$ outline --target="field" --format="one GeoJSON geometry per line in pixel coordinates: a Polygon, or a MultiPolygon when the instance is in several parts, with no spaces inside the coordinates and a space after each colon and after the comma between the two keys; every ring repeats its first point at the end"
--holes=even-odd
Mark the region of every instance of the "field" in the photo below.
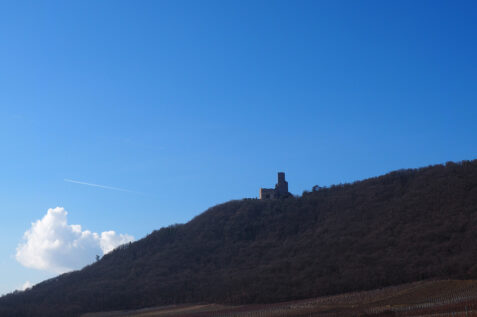
{"type": "Polygon", "coordinates": [[[319,317],[356,316],[451,316],[459,317],[464,316],[477,316],[477,281],[444,280],[446,281],[427,281],[408,284],[369,291],[344,294],[332,296],[266,305],[255,305],[229,306],[212,304],[180,305],[150,308],[133,311],[123,311],[85,314],[84,317],[108,317],[119,316],[146,317],[204,317],[208,316],[215,317],[268,317],[315,316],[319,317]]]}

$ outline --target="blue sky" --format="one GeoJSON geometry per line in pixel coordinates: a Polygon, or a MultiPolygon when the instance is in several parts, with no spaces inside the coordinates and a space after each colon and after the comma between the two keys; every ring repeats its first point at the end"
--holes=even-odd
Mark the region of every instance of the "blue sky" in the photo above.
{"type": "Polygon", "coordinates": [[[15,255],[24,233],[51,208],[64,207],[68,212],[68,222],[97,233],[112,230],[139,238],[168,224],[185,222],[209,207],[227,200],[258,196],[258,188],[274,186],[277,171],[286,171],[292,194],[299,194],[317,184],[328,185],[371,177],[397,169],[477,158],[477,4],[471,1],[29,1],[1,1],[0,10],[0,294],[10,291],[29,281],[34,284],[56,273],[21,266],[15,255]],[[67,179],[121,188],[131,192],[106,189],[63,181],[67,179]]]}

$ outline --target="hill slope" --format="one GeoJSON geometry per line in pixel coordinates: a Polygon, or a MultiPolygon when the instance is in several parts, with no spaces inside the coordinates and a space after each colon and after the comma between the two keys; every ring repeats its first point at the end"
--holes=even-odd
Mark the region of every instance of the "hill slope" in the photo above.
{"type": "Polygon", "coordinates": [[[245,200],[233,201],[213,207],[186,224],[173,226],[156,231],[143,239],[107,254],[98,262],[83,269],[40,283],[28,291],[1,297],[0,302],[0,316],[69,316],[90,311],[126,309],[166,304],[197,302],[241,304],[275,302],[362,290],[432,278],[477,278],[477,164],[475,160],[458,163],[450,163],[414,170],[403,170],[351,184],[334,186],[305,194],[301,197],[274,201],[245,200]]]}
{"type": "Polygon", "coordinates": [[[442,317],[446,316],[459,317],[477,316],[477,280],[438,280],[436,281],[423,281],[388,287],[375,290],[351,293],[270,304],[237,305],[231,306],[212,304],[185,304],[164,306],[135,310],[94,313],[87,313],[81,317],[201,317],[213,316],[218,317],[345,317],[369,316],[376,317],[392,316],[397,317],[442,317]]]}

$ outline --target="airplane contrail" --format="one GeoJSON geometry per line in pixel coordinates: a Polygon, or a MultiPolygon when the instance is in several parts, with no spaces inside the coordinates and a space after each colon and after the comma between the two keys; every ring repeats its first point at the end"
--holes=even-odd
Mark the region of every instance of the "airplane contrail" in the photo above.
{"type": "Polygon", "coordinates": [[[79,184],[106,189],[132,193],[143,194],[138,192],[137,192],[121,188],[114,187],[110,186],[96,184],[73,180],[71,179],[66,179],[65,177],[64,181],[67,182],[79,184]]]}

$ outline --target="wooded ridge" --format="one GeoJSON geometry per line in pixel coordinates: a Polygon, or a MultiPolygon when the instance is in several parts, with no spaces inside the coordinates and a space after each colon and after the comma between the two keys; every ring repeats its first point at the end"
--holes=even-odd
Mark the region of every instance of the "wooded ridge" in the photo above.
{"type": "Polygon", "coordinates": [[[0,298],[0,316],[75,316],[85,312],[126,309],[181,303],[221,303],[234,304],[279,302],[370,289],[428,279],[460,278],[465,279],[477,278],[477,172],[477,160],[391,172],[385,175],[353,183],[322,188],[302,195],[274,201],[264,201],[249,199],[228,202],[211,208],[185,224],[169,226],[153,232],[142,240],[120,247],[105,256],[99,261],[84,268],[43,282],[26,291],[13,293],[0,298]]]}

